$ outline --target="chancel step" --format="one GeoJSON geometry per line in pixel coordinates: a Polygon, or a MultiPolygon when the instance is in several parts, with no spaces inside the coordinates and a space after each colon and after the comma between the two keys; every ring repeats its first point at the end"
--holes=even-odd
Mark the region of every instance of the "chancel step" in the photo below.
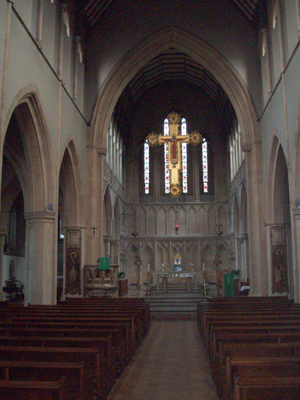
{"type": "Polygon", "coordinates": [[[170,285],[168,287],[168,293],[157,292],[156,287],[151,288],[150,297],[145,299],[149,305],[150,309],[151,315],[174,314],[185,314],[196,315],[197,303],[201,301],[206,301],[206,298],[204,298],[200,289],[196,292],[190,293],[186,293],[186,289],[185,285],[170,285]]]}

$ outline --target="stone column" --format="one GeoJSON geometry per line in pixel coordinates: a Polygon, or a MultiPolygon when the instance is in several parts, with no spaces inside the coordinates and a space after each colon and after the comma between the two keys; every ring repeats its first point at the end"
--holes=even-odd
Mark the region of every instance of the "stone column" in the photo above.
{"type": "Polygon", "coordinates": [[[293,235],[292,233],[293,246],[292,244],[293,252],[293,274],[294,296],[294,300],[297,304],[300,300],[300,208],[292,210],[293,219],[292,221],[293,235]]]}
{"type": "Polygon", "coordinates": [[[5,301],[5,295],[3,291],[4,282],[3,279],[3,253],[5,236],[7,233],[6,231],[2,230],[0,230],[0,301],[5,301]]]}
{"type": "Polygon", "coordinates": [[[26,225],[26,269],[25,274],[26,278],[25,285],[25,295],[24,304],[55,304],[56,300],[57,269],[55,253],[57,251],[56,230],[56,214],[51,212],[32,212],[25,213],[26,225]]]}
{"type": "Polygon", "coordinates": [[[86,231],[86,265],[92,265],[96,264],[99,257],[104,256],[103,235],[103,199],[104,181],[103,183],[104,175],[104,160],[106,152],[106,149],[101,149],[93,147],[87,147],[87,215],[86,222],[87,220],[86,231]]]}
{"type": "Polygon", "coordinates": [[[267,265],[266,242],[265,219],[264,194],[263,189],[263,164],[262,143],[259,141],[242,145],[244,153],[245,151],[246,170],[247,192],[248,199],[247,204],[248,237],[249,241],[249,250],[250,282],[251,290],[249,295],[256,296],[265,296],[268,294],[267,265]]]}
{"type": "Polygon", "coordinates": [[[247,234],[242,234],[242,236],[240,240],[241,242],[241,268],[238,269],[241,269],[241,280],[244,281],[246,280],[247,276],[248,267],[247,262],[247,234]]]}

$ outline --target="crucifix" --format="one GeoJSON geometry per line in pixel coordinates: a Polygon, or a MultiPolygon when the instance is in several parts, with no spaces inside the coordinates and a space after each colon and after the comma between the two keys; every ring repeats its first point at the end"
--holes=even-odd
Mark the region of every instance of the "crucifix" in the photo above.
{"type": "Polygon", "coordinates": [[[160,145],[166,143],[168,144],[168,168],[170,172],[170,184],[171,188],[170,193],[175,197],[179,196],[182,192],[181,185],[181,172],[182,168],[181,149],[181,143],[190,143],[196,145],[202,142],[202,137],[200,133],[195,131],[190,134],[184,135],[180,135],[180,124],[181,120],[180,115],[175,112],[171,112],[168,116],[169,126],[169,135],[158,135],[153,132],[148,135],[147,138],[149,145],[152,146],[160,145]]]}
{"type": "Polygon", "coordinates": [[[93,223],[93,227],[89,228],[93,230],[93,238],[95,236],[95,232],[98,228],[97,229],[93,223]]]}

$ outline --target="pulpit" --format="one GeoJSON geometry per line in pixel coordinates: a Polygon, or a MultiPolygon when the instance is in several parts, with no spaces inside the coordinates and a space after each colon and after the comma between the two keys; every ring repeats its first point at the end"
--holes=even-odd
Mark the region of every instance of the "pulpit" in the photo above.
{"type": "Polygon", "coordinates": [[[98,265],[86,265],[84,268],[84,293],[85,297],[95,297],[93,296],[102,297],[118,297],[119,286],[118,283],[118,265],[110,265],[109,269],[105,270],[101,270],[98,265]]]}

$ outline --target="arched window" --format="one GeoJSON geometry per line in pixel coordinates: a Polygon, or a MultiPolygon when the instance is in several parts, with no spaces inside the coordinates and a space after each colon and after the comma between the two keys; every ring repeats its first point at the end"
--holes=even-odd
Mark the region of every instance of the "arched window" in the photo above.
{"type": "Polygon", "coordinates": [[[207,142],[205,138],[203,138],[202,145],[202,173],[203,189],[203,193],[208,193],[209,174],[208,173],[208,149],[207,142]]]}
{"type": "Polygon", "coordinates": [[[145,194],[149,194],[150,190],[150,150],[149,145],[147,139],[144,144],[144,192],[145,194]]]}
{"type": "MultiPolygon", "coordinates": [[[[150,146],[147,140],[145,140],[141,149],[141,155],[140,160],[141,171],[140,190],[143,195],[153,195],[154,186],[153,177],[153,161],[157,162],[160,160],[152,155],[150,151],[150,146]]],[[[213,194],[213,179],[210,174],[213,170],[211,158],[212,153],[209,145],[204,138],[204,142],[197,147],[202,154],[197,161],[200,165],[200,171],[202,170],[202,174],[200,173],[201,194],[213,194]]],[[[181,176],[182,194],[193,195],[194,182],[193,171],[193,162],[194,156],[191,147],[185,142],[181,142],[181,176]]],[[[171,188],[169,164],[169,145],[166,141],[161,147],[161,150],[157,152],[164,159],[161,159],[162,163],[158,167],[161,172],[163,177],[160,181],[159,185],[160,185],[161,194],[170,194],[171,188]]],[[[183,136],[188,135],[187,130],[187,121],[183,117],[180,121],[179,132],[178,133],[183,136]]],[[[168,118],[165,118],[163,122],[163,136],[170,136],[170,128],[168,118]]]]}
{"type": "MultiPolygon", "coordinates": [[[[166,143],[164,143],[164,167],[165,187],[165,192],[166,194],[170,193],[170,172],[168,168],[168,159],[169,155],[168,144],[166,143]]],[[[169,124],[168,119],[165,119],[164,122],[164,136],[168,136],[169,134],[169,124]]]]}
{"type": "MultiPolygon", "coordinates": [[[[199,157],[199,164],[200,172],[199,174],[200,192],[201,195],[205,195],[214,196],[214,153],[211,144],[207,138],[203,137],[200,149],[201,149],[201,154],[199,157]]],[[[204,201],[210,201],[211,197],[207,197],[204,201]]]]}
{"type": "MultiPolygon", "coordinates": [[[[181,144],[182,162],[182,192],[186,194],[188,193],[188,158],[187,147],[187,143],[183,143],[181,144]]],[[[181,134],[186,136],[187,132],[186,125],[186,120],[184,117],[181,121],[181,134]]]]}

